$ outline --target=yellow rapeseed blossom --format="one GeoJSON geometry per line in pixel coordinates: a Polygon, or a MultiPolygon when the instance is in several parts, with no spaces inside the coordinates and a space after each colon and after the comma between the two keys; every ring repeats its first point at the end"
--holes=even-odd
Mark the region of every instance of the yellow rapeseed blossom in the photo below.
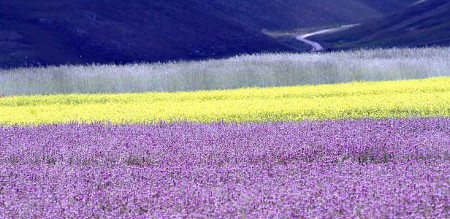
{"type": "Polygon", "coordinates": [[[308,119],[334,119],[370,117],[374,118],[395,117],[430,117],[439,116],[448,117],[450,113],[450,77],[442,77],[419,80],[376,82],[357,82],[333,85],[304,86],[273,88],[251,88],[232,90],[166,93],[112,94],[84,94],[37,96],[23,96],[0,98],[0,124],[5,125],[17,124],[21,125],[78,122],[146,123],[161,121],[230,122],[296,121],[308,119]]]}

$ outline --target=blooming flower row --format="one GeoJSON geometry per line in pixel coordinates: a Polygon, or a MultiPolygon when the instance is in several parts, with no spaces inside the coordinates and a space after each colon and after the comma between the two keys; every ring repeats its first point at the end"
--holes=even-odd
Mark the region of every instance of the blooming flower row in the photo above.
{"type": "Polygon", "coordinates": [[[402,118],[416,116],[428,117],[445,116],[450,117],[450,77],[442,77],[419,80],[380,82],[361,82],[333,85],[307,86],[272,88],[255,88],[234,90],[168,93],[118,94],[98,94],[82,95],[78,94],[46,96],[19,96],[0,99],[0,125],[18,124],[22,125],[39,124],[55,124],[76,122],[102,122],[107,121],[117,124],[182,121],[211,123],[223,121],[230,122],[302,121],[308,119],[318,119],[383,118],[389,117],[402,118]]]}
{"type": "Polygon", "coordinates": [[[408,119],[309,121],[297,123],[233,124],[162,123],[150,125],[74,124],[28,127],[12,126],[0,128],[0,217],[165,217],[173,216],[204,217],[376,217],[426,217],[441,218],[450,217],[450,118],[418,118],[408,119]]]}

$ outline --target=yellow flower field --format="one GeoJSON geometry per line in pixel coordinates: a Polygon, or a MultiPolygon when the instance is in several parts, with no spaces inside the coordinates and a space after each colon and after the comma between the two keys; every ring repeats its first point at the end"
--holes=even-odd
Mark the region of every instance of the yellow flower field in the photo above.
{"type": "Polygon", "coordinates": [[[21,125],[80,122],[142,123],[162,121],[179,121],[212,122],[220,121],[233,122],[290,121],[299,121],[307,119],[324,119],[402,117],[413,117],[418,116],[425,117],[442,116],[447,118],[450,114],[450,77],[435,78],[419,80],[376,82],[357,82],[344,84],[271,88],[254,88],[231,90],[169,93],[109,94],[83,94],[40,96],[23,96],[0,98],[0,124],[5,125],[17,124],[21,125]]]}

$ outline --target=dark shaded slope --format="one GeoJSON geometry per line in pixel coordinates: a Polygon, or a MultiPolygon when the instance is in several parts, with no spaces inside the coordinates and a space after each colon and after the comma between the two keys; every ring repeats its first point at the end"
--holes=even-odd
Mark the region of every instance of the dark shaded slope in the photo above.
{"type": "Polygon", "coordinates": [[[0,0],[0,67],[6,68],[35,65],[85,64],[90,63],[116,63],[151,62],[177,60],[192,60],[223,57],[246,53],[298,51],[284,45],[292,43],[273,39],[261,33],[261,29],[281,30],[359,22],[404,8],[415,0],[264,0],[189,0],[177,1],[155,0],[131,0],[127,1],[113,0],[0,0]]]}
{"type": "Polygon", "coordinates": [[[345,31],[324,35],[313,36],[312,39],[321,43],[330,48],[341,49],[345,49],[363,47],[373,48],[384,47],[416,47],[438,45],[450,45],[450,1],[446,0],[430,0],[414,5],[405,11],[373,21],[345,31]]]}
{"type": "Polygon", "coordinates": [[[140,0],[129,1],[85,0],[76,1],[68,0],[41,0],[31,1],[25,0],[7,1],[1,0],[0,5],[0,66],[5,67],[14,67],[28,65],[45,65],[97,63],[112,63],[149,62],[185,59],[198,59],[222,57],[243,53],[248,53],[290,51],[290,50],[272,39],[231,19],[200,1],[190,0],[176,1],[154,0],[150,1],[140,0]]]}
{"type": "Polygon", "coordinates": [[[328,26],[361,22],[405,9],[417,0],[312,0],[236,0],[211,0],[211,6],[240,21],[248,25],[259,29],[278,30],[288,30],[298,28],[328,26]]]}

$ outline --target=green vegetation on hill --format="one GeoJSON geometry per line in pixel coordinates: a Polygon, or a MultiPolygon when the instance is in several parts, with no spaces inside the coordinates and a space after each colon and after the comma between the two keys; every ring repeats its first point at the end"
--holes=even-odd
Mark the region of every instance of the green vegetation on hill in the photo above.
{"type": "Polygon", "coordinates": [[[408,7],[418,0],[320,0],[297,0],[297,1],[283,0],[211,0],[209,4],[220,11],[248,25],[258,29],[279,30],[290,30],[299,28],[328,26],[362,22],[396,12],[400,11],[408,7]]]}
{"type": "Polygon", "coordinates": [[[446,0],[427,0],[414,5],[408,10],[368,22],[348,30],[329,34],[314,36],[310,38],[319,42],[329,48],[340,49],[369,48],[411,47],[416,47],[438,45],[450,45],[450,1],[446,0]]]}
{"type": "Polygon", "coordinates": [[[72,64],[112,63],[116,64],[181,60],[194,60],[227,57],[239,54],[251,54],[265,52],[298,52],[297,48],[292,48],[262,33],[261,29],[288,29],[359,22],[404,8],[414,0],[379,0],[374,3],[367,0],[351,0],[277,1],[257,0],[242,1],[232,0],[188,0],[178,1],[156,0],[132,0],[128,1],[114,0],[62,0],[56,1],[34,0],[15,0],[0,2],[0,68],[8,68],[28,66],[72,64]],[[387,7],[388,2],[396,6],[391,8],[387,7]]]}

